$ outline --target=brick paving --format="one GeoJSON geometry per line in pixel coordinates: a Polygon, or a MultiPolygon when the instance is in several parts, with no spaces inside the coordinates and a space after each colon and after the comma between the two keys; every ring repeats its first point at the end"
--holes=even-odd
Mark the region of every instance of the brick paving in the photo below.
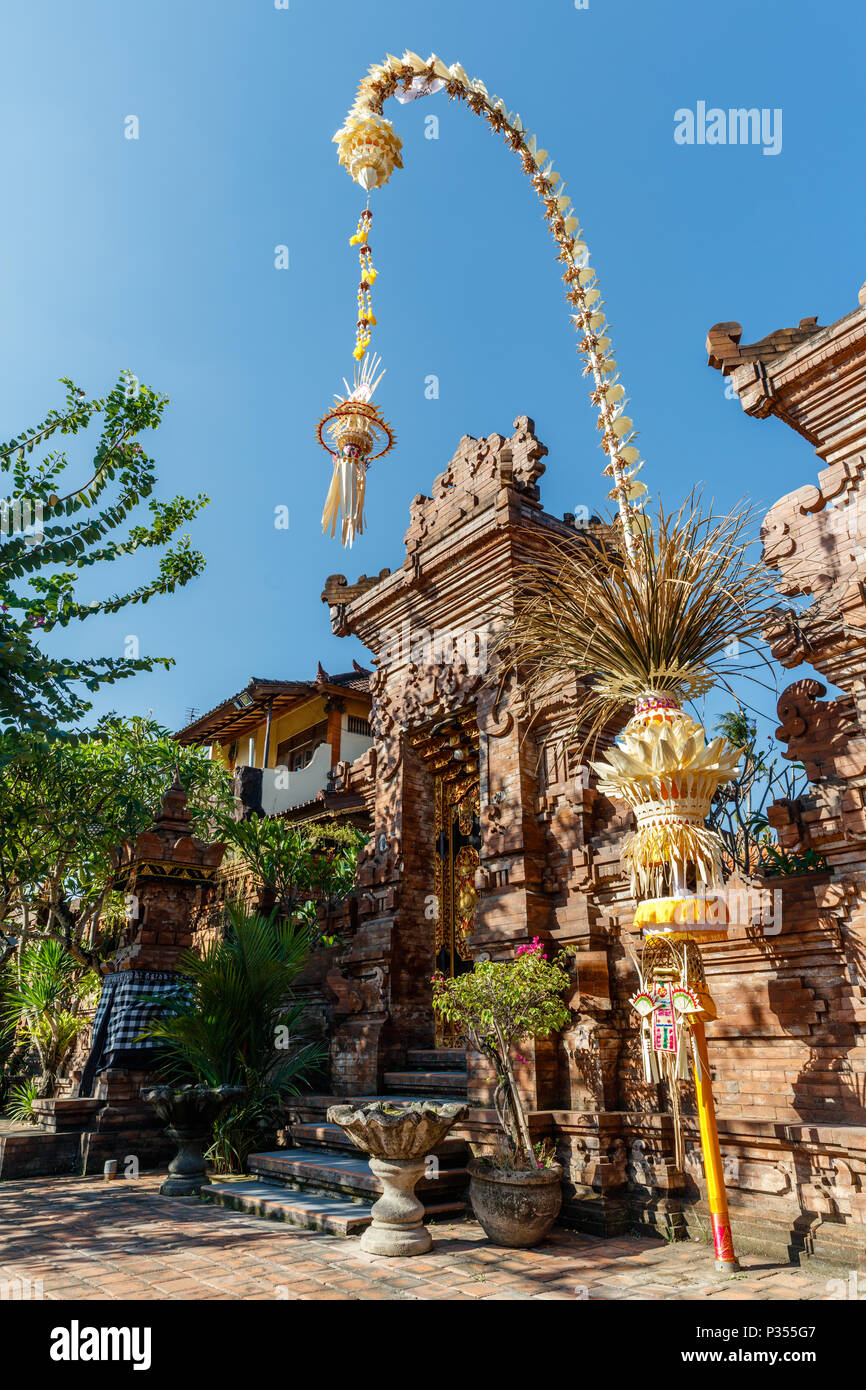
{"type": "Polygon", "coordinates": [[[302,1230],[280,1222],[258,1219],[193,1199],[170,1199],[157,1194],[161,1175],[148,1174],[133,1182],[71,1177],[38,1179],[0,1184],[0,1298],[22,1296],[8,1280],[42,1281],[42,1296],[48,1300],[576,1300],[824,1300],[829,1298],[827,1273],[791,1267],[756,1256],[745,1258],[739,1276],[716,1275],[708,1247],[695,1243],[670,1244],[641,1237],[600,1240],[559,1230],[535,1250],[521,1251],[491,1247],[477,1223],[469,1221],[433,1225],[435,1249],[424,1257],[385,1259],[363,1254],[356,1239],[302,1230]]]}

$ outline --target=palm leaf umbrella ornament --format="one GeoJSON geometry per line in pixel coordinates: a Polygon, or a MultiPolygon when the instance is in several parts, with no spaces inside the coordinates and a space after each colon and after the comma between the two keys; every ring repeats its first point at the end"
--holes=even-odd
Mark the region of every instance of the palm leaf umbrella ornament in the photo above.
{"type": "Polygon", "coordinates": [[[319,442],[334,457],[334,468],[322,518],[322,529],[334,536],[339,525],[343,545],[351,548],[355,535],[363,533],[363,513],[367,470],[371,461],[382,457],[393,447],[396,438],[392,429],[372,403],[372,396],[384,373],[379,371],[381,360],[377,355],[364,355],[362,362],[355,367],[353,387],[344,378],[345,396],[335,395],[335,406],[321,418],[317,431],[319,442]]]}
{"type": "Polygon", "coordinates": [[[461,66],[407,52],[370,67],[344,125],[335,136],[340,162],[369,196],[353,242],[360,245],[362,276],[354,357],[363,362],[354,384],[319,425],[319,439],[336,457],[322,525],[349,545],[362,528],[366,468],[393,445],[393,434],[371,402],[379,367],[365,358],[372,329],[369,192],[384,185],[401,165],[401,142],[381,110],[390,95],[404,103],[442,90],[485,119],[516,153],[543,206],[543,214],[553,237],[597,421],[617,526],[613,543],[603,538],[593,547],[550,547],[547,562],[525,571],[504,639],[531,697],[574,675],[586,682],[580,711],[583,746],[595,745],[629,701],[635,710],[620,739],[594,765],[602,790],[624,798],[634,809],[636,825],[622,852],[638,905],[634,921],[645,936],[639,990],[632,1000],[640,1019],[646,1079],[669,1081],[678,1164],[684,1162],[678,1083],[693,1069],[717,1268],[735,1269],[703,1024],[716,1016],[701,966],[698,941],[725,939],[727,922],[707,922],[701,903],[722,884],[721,843],[705,823],[714,792],[736,775],[740,753],[723,739],[706,740],[705,732],[681,707],[726,679],[722,657],[733,633],[743,647],[760,635],[770,587],[766,569],[748,559],[750,511],[741,507],[720,518],[704,515],[694,494],[672,515],[660,507],[654,525],[645,513],[647,486],[636,476],[643,466],[624,388],[618,374],[596,272],[560,173],[518,116],[461,66]]]}

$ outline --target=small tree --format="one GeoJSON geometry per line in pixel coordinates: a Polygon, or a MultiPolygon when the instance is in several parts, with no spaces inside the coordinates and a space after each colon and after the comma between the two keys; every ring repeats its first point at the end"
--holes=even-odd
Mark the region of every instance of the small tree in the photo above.
{"type": "Polygon", "coordinates": [[[707,823],[722,837],[726,870],[747,875],[761,873],[790,873],[821,866],[823,857],[812,852],[797,856],[787,855],[779,846],[768,820],[767,809],[774,801],[795,801],[806,789],[808,781],[803,764],[782,761],[773,754],[774,742],[768,737],[766,752],[759,747],[756,724],[741,709],[724,713],[715,726],[715,732],[725,737],[742,752],[741,771],[735,780],[718,788],[707,823]]]}
{"type": "Polygon", "coordinates": [[[92,971],[82,972],[78,964],[59,942],[51,939],[26,943],[13,968],[9,970],[0,1002],[0,1027],[22,1040],[25,1052],[32,1049],[38,1058],[39,1074],[32,1089],[35,1098],[54,1094],[57,1081],[74,1049],[77,1038],[89,1021],[81,1009],[89,1002],[95,1002],[100,978],[92,971]]]}
{"type": "Polygon", "coordinates": [[[118,911],[112,895],[118,845],[148,829],[158,811],[163,796],[176,771],[189,795],[194,827],[204,833],[213,807],[228,804],[231,784],[227,772],[195,749],[178,746],[168,731],[149,719],[109,717],[101,721],[84,742],[48,741],[38,734],[25,734],[12,757],[0,762],[0,963],[18,944],[35,939],[58,941],[80,967],[94,968],[102,958],[103,939],[118,911]]]}
{"type": "MultiPolygon", "coordinates": [[[[230,857],[244,864],[252,875],[269,911],[272,906],[284,920],[305,922],[313,931],[320,909],[330,914],[352,892],[359,855],[367,837],[353,825],[319,824],[296,826],[278,817],[255,817],[237,822],[231,813],[222,812],[217,819],[219,837],[228,844],[230,857]]],[[[334,944],[331,938],[323,939],[321,944],[334,944]]]]}
{"type": "Polygon", "coordinates": [[[549,962],[537,936],[530,945],[519,947],[514,960],[506,962],[478,962],[471,971],[449,979],[438,972],[433,978],[433,1007],[443,1018],[464,1028],[470,1045],[492,1063],[498,1077],[493,1101],[513,1165],[533,1169],[540,1165],[531,1140],[528,1122],[514,1073],[513,1052],[522,1038],[546,1036],[563,1028],[572,1016],[560,996],[572,983],[559,958],[549,962]]]}
{"type": "Polygon", "coordinates": [[[42,635],[99,613],[113,613],[184,585],[203,570],[204,561],[185,536],[170,544],[177,531],[208,502],[203,494],[191,500],[177,494],[170,502],[152,499],[157,470],[137,437],[159,426],[167,400],[125,372],[106,398],[90,400],[66,378],[66,405],[0,447],[0,473],[10,474],[11,494],[0,506],[0,752],[15,746],[22,729],[57,737],[61,725],[76,722],[91,708],[80,687],[89,692],[138,672],[172,664],[171,659],[138,656],[73,660],[45,653],[36,642],[42,635]],[[164,549],[155,578],[126,593],[78,601],[77,582],[91,566],[129,555],[143,548],[164,549]],[[62,496],[68,460],[65,451],[49,452],[38,462],[32,456],[57,435],[76,435],[101,415],[103,429],[84,477],[62,496]],[[149,498],[147,523],[124,525],[135,509],[149,498]]]}

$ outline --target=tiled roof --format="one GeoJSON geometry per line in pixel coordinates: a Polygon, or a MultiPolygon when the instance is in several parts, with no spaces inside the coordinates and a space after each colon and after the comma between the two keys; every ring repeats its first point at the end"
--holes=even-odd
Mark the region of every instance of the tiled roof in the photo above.
{"type": "Polygon", "coordinates": [[[353,671],[331,675],[323,669],[320,662],[316,679],[304,681],[281,680],[253,677],[245,688],[222,702],[177,732],[174,737],[181,743],[190,744],[237,738],[250,733],[261,724],[271,704],[274,716],[281,715],[294,705],[315,695],[348,691],[363,697],[369,694],[370,671],[355,664],[353,671]]]}

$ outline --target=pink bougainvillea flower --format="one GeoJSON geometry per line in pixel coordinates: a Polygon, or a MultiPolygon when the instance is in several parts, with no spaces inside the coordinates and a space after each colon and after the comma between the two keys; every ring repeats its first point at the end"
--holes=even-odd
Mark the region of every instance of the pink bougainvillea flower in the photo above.
{"type": "Polygon", "coordinates": [[[545,954],[539,937],[535,936],[531,943],[519,946],[516,950],[516,956],[521,956],[527,954],[537,954],[543,959],[547,959],[545,954]]]}

